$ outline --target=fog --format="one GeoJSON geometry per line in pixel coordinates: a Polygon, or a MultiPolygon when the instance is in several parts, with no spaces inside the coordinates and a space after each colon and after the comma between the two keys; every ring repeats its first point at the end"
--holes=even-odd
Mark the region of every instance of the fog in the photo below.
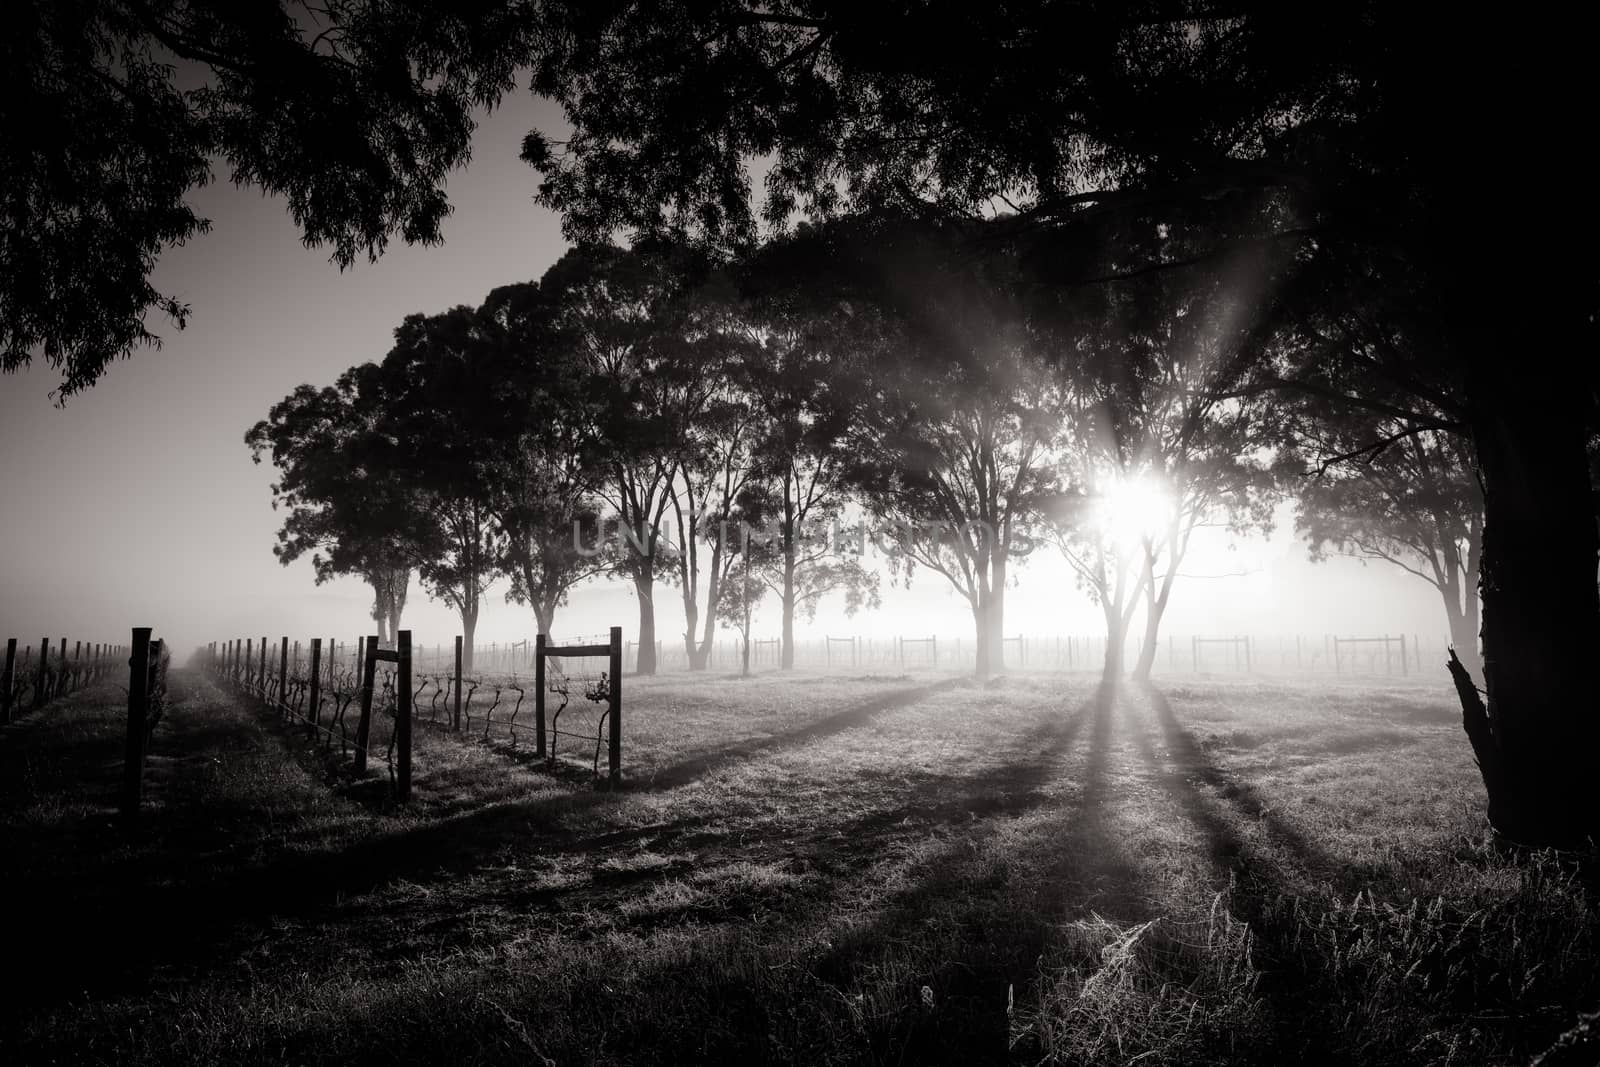
{"type": "MultiPolygon", "coordinates": [[[[197,207],[214,222],[211,234],[165,255],[152,282],[193,306],[188,330],[157,324],[166,344],[114,365],[101,382],[58,409],[49,396],[57,377],[42,365],[0,381],[0,549],[0,636],[119,642],[135,625],[152,625],[181,651],[210,640],[267,634],[351,638],[371,631],[369,588],[356,578],[315,585],[309,560],[282,567],[271,552],[281,515],[271,509],[272,468],[252,464],[242,434],[300,382],[327,383],[352,364],[382,358],[403,315],[477,301],[496,284],[538,277],[564,250],[556,217],[532,203],[536,176],[515,157],[526,129],[553,120],[543,104],[519,93],[484,121],[474,140],[474,164],[451,181],[452,215],[443,248],[394,247],[379,261],[340,273],[319,250],[304,248],[280,201],[218,182],[193,194],[197,207]]],[[[1313,565],[1293,535],[1292,507],[1284,505],[1271,538],[1199,532],[1163,624],[1164,634],[1318,634],[1445,633],[1438,597],[1428,585],[1389,566],[1341,559],[1313,565]]],[[[939,575],[921,571],[906,589],[884,582],[881,607],[846,619],[839,603],[824,603],[815,620],[796,624],[800,636],[970,636],[969,607],[939,575]]],[[[1017,572],[1006,605],[1005,633],[1039,636],[1103,634],[1101,617],[1052,548],[1042,546],[1017,572]]],[[[623,580],[588,583],[557,616],[558,633],[580,634],[638,625],[632,586],[623,580]]],[[[481,644],[525,639],[534,627],[530,610],[504,601],[505,582],[486,595],[477,635],[481,644]]],[[[404,620],[422,644],[446,643],[461,629],[455,614],[413,582],[404,620]]],[[[675,589],[657,591],[657,630],[666,643],[682,632],[682,607],[675,589]]],[[[778,634],[777,608],[770,598],[756,615],[756,637],[778,634]]]]}

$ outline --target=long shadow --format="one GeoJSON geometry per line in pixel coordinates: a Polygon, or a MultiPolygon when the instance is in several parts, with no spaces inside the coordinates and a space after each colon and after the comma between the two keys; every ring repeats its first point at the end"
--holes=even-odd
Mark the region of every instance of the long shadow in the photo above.
{"type": "Polygon", "coordinates": [[[627,788],[650,790],[665,790],[688,784],[721,765],[758,755],[765,755],[794,748],[865,724],[880,714],[912,705],[925,698],[958,685],[960,679],[949,679],[909,689],[898,690],[861,702],[791,731],[724,745],[694,753],[682,760],[652,773],[627,788]]]}
{"type": "Polygon", "coordinates": [[[1173,760],[1171,767],[1161,759],[1144,730],[1135,730],[1135,744],[1141,756],[1182,809],[1185,817],[1203,834],[1214,866],[1228,878],[1230,911],[1248,923],[1268,966],[1258,989],[1274,1009],[1273,1052],[1286,1062],[1306,1054],[1312,1037],[1300,1031],[1295,1021],[1303,1017],[1307,987],[1304,972],[1296,959],[1295,932],[1273,905],[1297,891],[1275,856],[1255,846],[1225,812],[1231,806],[1240,815],[1263,824],[1271,841],[1289,854],[1293,862],[1324,877],[1336,877],[1337,860],[1268,810],[1253,787],[1229,775],[1206,758],[1191,734],[1178,723],[1166,698],[1151,686],[1143,689],[1173,760]],[[1195,785],[1198,780],[1216,795],[1195,785]]]}
{"type": "MultiPolygon", "coordinates": [[[[239,841],[232,855],[218,852],[205,870],[166,886],[170,872],[140,870],[138,860],[119,870],[117,897],[57,931],[47,952],[25,954],[39,957],[29,996],[49,997],[64,989],[137,987],[157,963],[198,962],[210,956],[257,920],[329,912],[345,899],[402,878],[419,883],[477,870],[497,854],[544,849],[553,853],[590,853],[646,839],[670,839],[696,830],[701,820],[691,819],[577,837],[560,829],[559,820],[572,813],[617,802],[614,793],[568,793],[496,806],[338,849],[293,856],[280,855],[262,866],[249,854],[255,843],[239,841]],[[92,948],[96,956],[114,963],[87,978],[73,961],[92,948]]],[[[690,760],[642,787],[661,790],[729,759],[789,747],[845,730],[889,709],[912,703],[938,686],[888,694],[783,735],[690,760]]],[[[1032,791],[1047,773],[1049,749],[1044,757],[979,776],[965,792],[974,799],[969,809],[952,800],[950,780],[930,781],[895,814],[954,820],[982,806],[984,795],[1000,781],[1032,791]]],[[[174,810],[153,814],[142,832],[156,839],[184,833],[195,813],[174,810]]],[[[539,891],[513,887],[505,898],[536,905],[546,898],[570,904],[572,890],[539,891]]],[[[600,892],[652,873],[620,871],[597,879],[600,892]]],[[[1071,726],[1054,739],[1058,749],[1070,742],[1071,726]]],[[[855,829],[864,836],[869,828],[865,822],[855,829]]]]}
{"type": "MultiPolygon", "coordinates": [[[[1026,988],[1058,922],[1092,907],[1120,913],[1137,909],[1141,879],[1108,824],[1105,813],[1116,695],[1103,687],[1082,709],[1045,759],[1027,772],[1038,785],[1062,772],[1058,762],[1086,722],[1092,727],[1075,797],[1063,800],[1054,815],[1008,853],[994,869],[973,868],[975,836],[994,827],[986,820],[919,863],[911,885],[885,898],[870,922],[847,930],[813,970],[821,982],[847,988],[858,974],[875,974],[875,959],[899,942],[927,947],[928,936],[954,937],[955,943],[932,950],[943,955],[929,962],[930,970],[908,974],[900,1003],[913,1006],[921,995],[917,983],[928,982],[939,1012],[903,1011],[879,1023],[881,1029],[867,1033],[875,1059],[884,1062],[1005,1062],[1009,1023],[1005,1008],[1010,988],[1026,988]]],[[[1048,798],[1036,796],[1029,808],[1043,808],[1048,798]]]]}
{"type": "Polygon", "coordinates": [[[1207,756],[1192,734],[1179,723],[1167,698],[1151,685],[1140,690],[1153,711],[1164,742],[1175,765],[1171,772],[1164,769],[1143,731],[1135,731],[1136,741],[1146,762],[1162,776],[1192,818],[1209,834],[1215,856],[1233,858],[1243,854],[1243,842],[1235,829],[1193,785],[1196,779],[1215,792],[1217,798],[1236,809],[1241,815],[1262,825],[1273,842],[1292,854],[1300,865],[1318,874],[1333,876],[1341,869],[1341,862],[1312,841],[1303,831],[1275,813],[1252,784],[1227,773],[1207,756]]]}

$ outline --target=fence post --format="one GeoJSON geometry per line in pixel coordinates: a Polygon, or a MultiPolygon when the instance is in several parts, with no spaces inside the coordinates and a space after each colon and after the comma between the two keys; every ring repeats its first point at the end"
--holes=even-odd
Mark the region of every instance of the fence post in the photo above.
{"type": "Polygon", "coordinates": [[[12,702],[15,683],[15,667],[17,639],[9,638],[7,644],[3,677],[0,677],[0,722],[7,723],[11,721],[12,702]]]}
{"type": "Polygon", "coordinates": [[[547,643],[547,635],[541,633],[536,636],[535,673],[536,698],[535,703],[536,754],[540,759],[546,756],[545,676],[545,651],[547,643]]]}
{"type": "Polygon", "coordinates": [[[1332,641],[1334,670],[1336,674],[1341,673],[1341,659],[1339,646],[1340,642],[1339,638],[1333,636],[1332,641]]]}
{"type": "Polygon", "coordinates": [[[311,728],[314,733],[320,720],[321,686],[321,664],[322,638],[312,638],[311,643],[311,658],[307,714],[311,728]]]}
{"type": "Polygon", "coordinates": [[[370,736],[370,725],[375,677],[377,644],[375,635],[366,638],[363,647],[364,652],[362,673],[361,712],[357,730],[356,749],[354,758],[356,774],[364,774],[367,766],[367,748],[370,736]]]}
{"type": "Polygon", "coordinates": [[[397,763],[396,769],[398,798],[401,803],[408,802],[411,793],[412,751],[411,630],[404,630],[397,633],[397,665],[398,685],[395,729],[396,733],[397,763]]]}
{"type": "Polygon", "coordinates": [[[459,635],[455,637],[454,654],[454,701],[452,725],[453,731],[459,733],[461,729],[462,707],[462,698],[463,636],[459,635]]]}
{"type": "Polygon", "coordinates": [[[49,639],[46,637],[41,639],[41,656],[38,667],[37,681],[33,698],[33,707],[37,708],[44,703],[44,697],[48,666],[49,639]]]}
{"type": "Polygon", "coordinates": [[[259,649],[259,658],[257,684],[260,691],[260,697],[264,702],[268,699],[267,692],[267,637],[263,636],[259,649]]]}
{"type": "Polygon", "coordinates": [[[288,639],[286,635],[281,637],[280,651],[280,659],[276,697],[279,707],[280,714],[287,719],[289,712],[287,701],[288,661],[288,639]]]}
{"type": "Polygon", "coordinates": [[[132,628],[132,653],[129,661],[130,677],[128,692],[128,711],[124,774],[121,811],[125,818],[132,819],[138,815],[142,793],[142,776],[148,713],[149,687],[149,649],[152,627],[132,628]]]}
{"type": "Polygon", "coordinates": [[[612,626],[610,630],[610,646],[609,659],[610,683],[608,687],[610,724],[608,765],[610,787],[615,789],[621,786],[622,675],[621,626],[612,626]]]}
{"type": "Polygon", "coordinates": [[[1245,661],[1245,667],[1246,673],[1252,673],[1252,638],[1247,635],[1244,639],[1245,661]]]}
{"type": "Polygon", "coordinates": [[[1402,633],[1399,638],[1402,676],[1407,676],[1409,667],[1406,641],[1406,636],[1402,633]]]}

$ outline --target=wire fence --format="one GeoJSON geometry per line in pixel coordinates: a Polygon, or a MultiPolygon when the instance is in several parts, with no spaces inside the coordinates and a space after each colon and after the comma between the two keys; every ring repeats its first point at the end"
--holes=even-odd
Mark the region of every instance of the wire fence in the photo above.
{"type": "MultiPolygon", "coordinates": [[[[1296,674],[1426,676],[1447,662],[1450,640],[1423,634],[1302,634],[1163,634],[1155,643],[1151,659],[1152,674],[1296,674]]],[[[811,635],[793,640],[792,667],[807,670],[976,670],[977,645],[970,634],[811,635]]],[[[1024,671],[1102,671],[1108,641],[1103,634],[1014,634],[1003,637],[998,664],[991,658],[991,668],[1024,671]]],[[[783,641],[777,636],[752,636],[748,657],[752,671],[772,671],[783,666],[783,641]]],[[[745,656],[741,639],[718,639],[709,646],[705,669],[713,671],[741,670],[745,656]]],[[[660,674],[689,671],[690,655],[682,643],[657,642],[656,665],[660,674]]],[[[1130,636],[1123,649],[1123,666],[1133,668],[1146,650],[1142,637],[1130,636]]],[[[631,669],[637,664],[638,644],[629,640],[624,647],[624,663],[631,669]]]]}
{"type": "Polygon", "coordinates": [[[7,639],[3,668],[0,672],[0,723],[7,723],[60,697],[79,690],[111,674],[130,649],[126,645],[76,640],[69,654],[67,638],[60,638],[58,644],[48,637],[40,639],[36,650],[32,643],[20,647],[17,638],[7,639]]]}

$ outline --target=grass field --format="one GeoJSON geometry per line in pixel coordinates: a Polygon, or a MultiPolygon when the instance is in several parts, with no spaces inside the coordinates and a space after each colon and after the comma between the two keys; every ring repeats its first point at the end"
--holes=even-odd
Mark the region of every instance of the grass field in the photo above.
{"type": "Polygon", "coordinates": [[[6,969],[23,984],[6,1002],[0,1036],[6,1062],[207,1063],[1084,1063],[1521,1063],[1600,1000],[1593,872],[1572,861],[1504,852],[1485,841],[1479,782],[1447,687],[1215,680],[1102,697],[1087,676],[1027,674],[985,683],[935,673],[628,679],[626,789],[613,795],[541,770],[523,749],[420,731],[414,804],[394,811],[382,782],[348,783],[288,728],[185,670],[155,741],[142,826],[129,834],[111,816],[120,759],[120,692],[108,687],[73,696],[6,730],[0,749],[6,969]]]}

